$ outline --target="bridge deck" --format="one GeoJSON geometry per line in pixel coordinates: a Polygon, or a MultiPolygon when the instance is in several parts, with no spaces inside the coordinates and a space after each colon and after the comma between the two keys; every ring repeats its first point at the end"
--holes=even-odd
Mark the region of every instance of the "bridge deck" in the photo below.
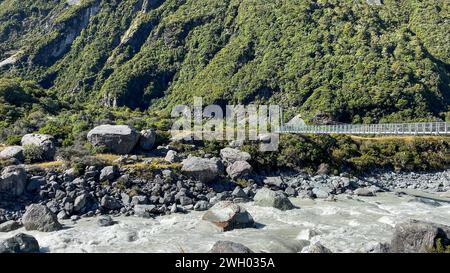
{"type": "Polygon", "coordinates": [[[283,125],[280,133],[311,134],[341,134],[364,135],[370,134],[379,135],[450,135],[450,122],[425,122],[423,123],[404,123],[382,124],[370,124],[366,125],[362,124],[354,125],[349,124],[343,125],[309,125],[303,126],[283,125]]]}

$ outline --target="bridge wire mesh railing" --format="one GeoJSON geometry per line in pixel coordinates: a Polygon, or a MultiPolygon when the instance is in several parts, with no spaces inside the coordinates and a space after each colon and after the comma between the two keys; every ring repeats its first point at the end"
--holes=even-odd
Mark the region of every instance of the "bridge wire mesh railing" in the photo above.
{"type": "Polygon", "coordinates": [[[338,134],[371,135],[450,135],[450,122],[423,122],[421,123],[402,123],[380,124],[350,124],[328,125],[308,125],[304,126],[283,124],[280,131],[282,133],[315,134],[338,134]]]}

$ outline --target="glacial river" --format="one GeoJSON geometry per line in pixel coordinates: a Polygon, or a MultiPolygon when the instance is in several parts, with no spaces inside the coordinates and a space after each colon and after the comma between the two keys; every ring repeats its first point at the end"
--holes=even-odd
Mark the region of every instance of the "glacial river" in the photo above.
{"type": "Polygon", "coordinates": [[[218,231],[210,224],[200,219],[205,212],[193,212],[186,214],[177,214],[150,219],[145,219],[134,217],[123,217],[113,218],[118,223],[109,227],[98,227],[96,218],[84,218],[75,223],[70,220],[63,221],[65,229],[56,232],[46,233],[21,229],[7,233],[0,233],[1,240],[20,232],[28,233],[36,237],[43,252],[207,252],[217,240],[228,240],[244,244],[256,252],[300,252],[305,243],[301,240],[318,241],[334,252],[355,252],[362,251],[370,245],[379,242],[389,242],[393,233],[395,224],[410,219],[415,219],[450,225],[450,203],[430,204],[414,201],[412,196],[397,196],[392,193],[378,193],[376,197],[348,197],[344,195],[339,196],[337,201],[290,199],[301,208],[284,212],[271,208],[258,207],[250,203],[242,204],[250,213],[258,224],[254,229],[235,230],[223,233],[218,231]]]}

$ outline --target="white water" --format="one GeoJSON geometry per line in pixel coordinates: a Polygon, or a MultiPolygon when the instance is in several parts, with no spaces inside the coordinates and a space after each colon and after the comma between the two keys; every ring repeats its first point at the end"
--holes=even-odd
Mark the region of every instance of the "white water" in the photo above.
{"type": "Polygon", "coordinates": [[[310,233],[308,229],[320,234],[311,238],[312,242],[319,241],[334,252],[353,252],[360,251],[370,243],[389,242],[394,230],[395,224],[409,219],[416,219],[450,225],[450,204],[443,203],[439,208],[416,202],[408,202],[412,197],[398,197],[391,193],[382,193],[375,197],[356,197],[349,199],[345,196],[339,196],[337,202],[292,199],[294,203],[302,208],[284,212],[271,208],[256,207],[252,203],[244,204],[259,226],[255,229],[243,229],[223,233],[218,231],[211,225],[201,220],[203,212],[195,212],[159,217],[155,219],[145,219],[134,217],[123,217],[115,218],[118,224],[108,227],[98,227],[96,218],[82,219],[75,224],[71,221],[62,222],[67,228],[58,232],[46,233],[20,230],[8,233],[0,233],[0,240],[10,237],[19,232],[24,232],[35,236],[40,244],[42,251],[49,252],[207,252],[217,240],[229,240],[243,244],[257,252],[300,252],[302,244],[299,239],[306,239],[310,233]]]}

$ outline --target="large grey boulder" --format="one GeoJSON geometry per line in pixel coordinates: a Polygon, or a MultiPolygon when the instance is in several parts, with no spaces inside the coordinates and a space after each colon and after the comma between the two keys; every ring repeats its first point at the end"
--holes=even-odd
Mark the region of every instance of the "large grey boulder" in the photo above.
{"type": "Polygon", "coordinates": [[[56,215],[50,211],[50,210],[47,206],[39,204],[33,204],[28,207],[26,211],[22,217],[22,222],[26,230],[36,230],[44,232],[50,232],[59,230],[63,227],[58,221],[56,215]]]}
{"type": "Polygon", "coordinates": [[[294,209],[294,206],[288,198],[281,192],[272,191],[272,190],[265,188],[261,188],[263,189],[258,190],[255,196],[254,197],[254,201],[255,205],[265,207],[273,207],[284,211],[287,210],[294,209]]]}
{"type": "Polygon", "coordinates": [[[210,253],[255,253],[247,247],[241,244],[232,242],[230,241],[217,241],[213,246],[209,252],[210,253]]]}
{"type": "Polygon", "coordinates": [[[21,142],[22,147],[30,146],[36,146],[40,148],[43,152],[43,156],[45,160],[50,160],[48,161],[54,160],[54,157],[56,152],[56,148],[54,139],[52,136],[43,134],[27,134],[22,137],[21,142]]]}
{"type": "Polygon", "coordinates": [[[100,146],[105,148],[106,152],[109,152],[117,154],[127,154],[131,152],[136,145],[139,139],[139,134],[134,129],[129,126],[125,125],[102,125],[96,127],[89,132],[87,136],[89,142],[94,146],[100,146]]]}
{"type": "Polygon", "coordinates": [[[15,159],[20,162],[24,162],[24,158],[23,149],[21,146],[9,146],[11,147],[6,147],[4,150],[0,152],[0,159],[5,160],[11,159],[15,159]]]}
{"type": "Polygon", "coordinates": [[[149,130],[144,130],[140,132],[139,147],[143,150],[151,150],[154,146],[156,138],[156,132],[152,129],[147,129],[149,130]]]}
{"type": "Polygon", "coordinates": [[[431,252],[435,249],[437,241],[440,241],[443,247],[450,246],[450,240],[448,236],[450,235],[450,226],[439,225],[432,223],[425,222],[414,220],[410,220],[410,221],[396,225],[394,234],[391,243],[391,251],[395,253],[424,253],[431,252]]]}
{"type": "Polygon", "coordinates": [[[209,182],[213,180],[223,171],[223,167],[218,159],[213,158],[211,159],[207,159],[196,157],[189,157],[182,161],[182,172],[186,175],[190,176],[196,179],[201,182],[205,183],[209,182]]]}
{"type": "Polygon", "coordinates": [[[241,151],[237,149],[227,147],[227,148],[222,149],[220,152],[221,158],[226,162],[230,164],[231,164],[238,161],[247,161],[251,159],[251,155],[249,153],[241,151]]]}
{"type": "Polygon", "coordinates": [[[252,170],[252,167],[248,162],[244,161],[236,161],[227,167],[226,171],[229,176],[233,179],[236,180],[234,179],[244,178],[251,174],[252,170]]]}
{"type": "Polygon", "coordinates": [[[22,195],[24,191],[26,186],[27,176],[26,172],[24,168],[20,166],[8,166],[2,171],[0,179],[0,193],[5,193],[9,195],[18,196],[22,195]]]}
{"type": "Polygon", "coordinates": [[[33,236],[21,233],[19,233],[13,237],[9,238],[2,242],[0,242],[0,253],[36,253],[40,252],[40,248],[38,243],[37,241],[33,236]]]}
{"type": "Polygon", "coordinates": [[[247,228],[252,228],[256,225],[251,215],[242,207],[229,201],[222,201],[217,203],[205,213],[202,219],[212,223],[222,231],[229,231],[234,229],[247,228]]]}

